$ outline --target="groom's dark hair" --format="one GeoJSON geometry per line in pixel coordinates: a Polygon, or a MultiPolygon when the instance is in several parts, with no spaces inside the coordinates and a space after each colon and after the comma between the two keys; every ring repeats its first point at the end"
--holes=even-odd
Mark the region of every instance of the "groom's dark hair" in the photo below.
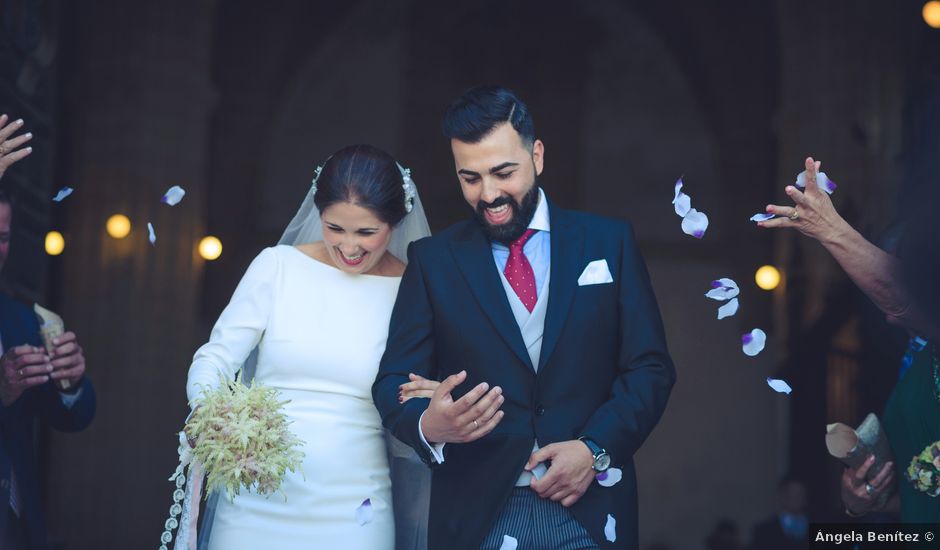
{"type": "Polygon", "coordinates": [[[445,137],[467,143],[478,143],[491,133],[497,126],[507,122],[519,133],[524,145],[531,150],[535,139],[533,119],[525,103],[511,90],[496,86],[479,86],[468,90],[449,106],[442,121],[442,129],[445,137]]]}

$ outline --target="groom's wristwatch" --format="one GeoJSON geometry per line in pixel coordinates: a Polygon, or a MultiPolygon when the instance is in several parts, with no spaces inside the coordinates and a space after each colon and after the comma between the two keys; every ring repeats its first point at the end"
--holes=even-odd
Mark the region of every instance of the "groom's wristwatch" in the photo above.
{"type": "Polygon", "coordinates": [[[592,440],[586,437],[580,437],[579,440],[583,442],[590,450],[593,456],[593,462],[592,466],[593,470],[599,473],[605,471],[609,468],[611,461],[609,454],[592,440]]]}

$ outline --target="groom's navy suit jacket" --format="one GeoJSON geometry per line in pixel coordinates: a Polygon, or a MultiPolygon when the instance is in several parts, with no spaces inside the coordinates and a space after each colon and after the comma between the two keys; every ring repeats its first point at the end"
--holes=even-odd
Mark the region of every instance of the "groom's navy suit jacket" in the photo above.
{"type": "Polygon", "coordinates": [[[551,255],[548,303],[539,369],[533,368],[496,267],[490,244],[475,219],[459,223],[434,236],[412,243],[391,321],[387,345],[372,393],[384,425],[434,467],[429,528],[429,548],[478,549],[503,507],[532,450],[536,437],[540,446],[587,436],[606,449],[623,473],[623,481],[608,489],[594,483],[571,510],[602,548],[637,549],[637,493],[633,457],[663,414],[676,374],[668,353],[660,315],[645,266],[628,223],[560,209],[549,202],[551,255]],[[428,398],[398,403],[399,385],[408,381],[409,372],[439,380],[466,369],[469,377],[453,394],[456,400],[482,381],[503,388],[505,417],[489,435],[470,443],[445,445],[445,463],[436,466],[418,433],[418,420],[429,404],[428,398]],[[578,278],[590,261],[606,259],[613,283],[579,286],[578,278]],[[609,543],[603,535],[608,513],[616,519],[617,543],[609,543]]]}
{"type": "MultiPolygon", "coordinates": [[[[21,519],[25,524],[30,549],[45,548],[46,535],[40,498],[40,483],[34,437],[35,428],[34,421],[38,418],[60,431],[78,431],[87,426],[94,416],[96,400],[93,386],[87,377],[83,377],[81,384],[81,395],[71,408],[67,408],[62,402],[57,389],[51,381],[27,390],[8,407],[0,403],[0,541],[8,525],[11,478],[11,466],[16,475],[21,519]]],[[[42,346],[36,317],[30,308],[0,293],[0,335],[5,351],[20,345],[42,346]]]]}

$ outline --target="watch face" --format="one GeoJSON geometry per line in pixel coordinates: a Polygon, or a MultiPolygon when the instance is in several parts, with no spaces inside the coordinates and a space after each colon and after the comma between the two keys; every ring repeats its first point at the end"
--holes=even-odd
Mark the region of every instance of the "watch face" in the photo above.
{"type": "Polygon", "coordinates": [[[595,460],[594,467],[595,471],[601,472],[605,471],[609,468],[611,460],[608,454],[605,453],[598,456],[595,460]]]}

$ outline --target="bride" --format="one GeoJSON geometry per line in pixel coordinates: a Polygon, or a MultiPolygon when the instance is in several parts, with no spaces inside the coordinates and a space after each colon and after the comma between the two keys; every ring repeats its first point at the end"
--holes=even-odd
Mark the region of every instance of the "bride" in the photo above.
{"type": "MultiPolygon", "coordinates": [[[[308,195],[277,246],[265,249],[254,259],[213,329],[209,341],[197,350],[188,374],[187,393],[191,404],[197,407],[203,388],[217,386],[220,374],[231,380],[238,370],[281,393],[292,432],[304,442],[302,472],[287,472],[281,488],[287,498],[244,491],[231,502],[222,497],[200,535],[207,537],[209,550],[338,548],[379,550],[396,548],[396,514],[400,548],[423,548],[429,480],[427,470],[413,455],[411,449],[390,437],[387,452],[385,434],[370,392],[386,342],[390,316],[404,269],[405,250],[411,241],[431,234],[411,177],[388,153],[367,145],[353,145],[334,153],[318,171],[308,195]],[[360,519],[360,506],[371,507],[371,522],[360,519]],[[390,477],[389,461],[403,468],[390,477]],[[391,477],[405,478],[396,484],[394,501],[391,477]],[[392,501],[400,504],[397,515],[392,501]]],[[[436,382],[417,379],[403,387],[403,398],[430,397],[436,382]]]]}

